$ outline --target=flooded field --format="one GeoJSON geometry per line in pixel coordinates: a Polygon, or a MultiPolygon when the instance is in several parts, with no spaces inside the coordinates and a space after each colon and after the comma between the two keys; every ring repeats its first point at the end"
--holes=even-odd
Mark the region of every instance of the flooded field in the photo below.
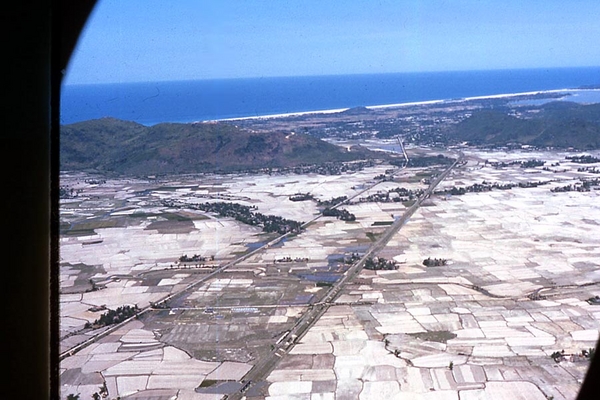
{"type": "Polygon", "coordinates": [[[542,399],[574,399],[589,363],[584,353],[595,346],[600,326],[600,306],[587,301],[600,295],[600,206],[598,186],[584,183],[600,177],[587,165],[564,159],[571,153],[545,152],[487,152],[465,148],[463,159],[374,256],[396,262],[394,270],[360,270],[303,334],[284,345],[303,317],[322,304],[328,293],[413,204],[393,190],[425,191],[443,167],[400,169],[384,163],[343,175],[214,175],[182,176],[175,179],[112,179],[65,172],[60,179],[71,195],[61,201],[60,272],[60,367],[62,396],[78,392],[86,399],[105,384],[110,398],[212,399],[236,396],[243,389],[248,399],[313,398],[381,399],[386,397],[472,399],[484,397],[542,399]],[[235,202],[257,213],[304,223],[302,231],[282,235],[198,208],[199,203],[235,202]],[[125,306],[138,306],[140,313],[112,327],[95,323],[105,312],[125,306]],[[322,215],[322,202],[343,196],[348,200],[337,207],[354,215],[354,221],[322,215]],[[264,368],[265,376],[251,385],[245,379],[252,368],[264,368]],[[289,197],[308,192],[313,198],[294,202],[289,197]],[[541,159],[542,164],[529,167],[518,162],[541,159]],[[425,259],[439,260],[439,266],[424,266],[425,259]]]}

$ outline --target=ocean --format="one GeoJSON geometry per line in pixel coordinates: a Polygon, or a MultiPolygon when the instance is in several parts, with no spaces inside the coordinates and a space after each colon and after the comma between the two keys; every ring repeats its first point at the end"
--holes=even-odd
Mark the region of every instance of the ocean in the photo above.
{"type": "Polygon", "coordinates": [[[379,74],[232,79],[108,84],[63,86],[61,93],[61,124],[66,124],[105,117],[111,117],[133,121],[146,125],[152,125],[163,122],[189,122],[270,115],[277,114],[416,102],[557,89],[568,89],[600,84],[600,67],[541,69],[379,74]]]}

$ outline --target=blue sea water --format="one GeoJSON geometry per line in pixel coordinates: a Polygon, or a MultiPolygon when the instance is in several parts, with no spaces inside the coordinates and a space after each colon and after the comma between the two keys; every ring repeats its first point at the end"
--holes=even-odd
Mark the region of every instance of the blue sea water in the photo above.
{"type": "Polygon", "coordinates": [[[63,86],[61,94],[61,123],[66,124],[104,117],[111,117],[134,121],[146,125],[152,125],[162,122],[188,122],[300,112],[434,100],[438,100],[511,93],[570,88],[600,84],[600,67],[580,68],[500,70],[488,71],[443,72],[291,77],[208,80],[63,86]]]}

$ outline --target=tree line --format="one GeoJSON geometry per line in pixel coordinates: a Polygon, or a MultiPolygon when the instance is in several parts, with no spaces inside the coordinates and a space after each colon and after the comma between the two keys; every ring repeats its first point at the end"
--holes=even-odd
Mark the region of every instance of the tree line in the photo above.
{"type": "Polygon", "coordinates": [[[495,168],[504,168],[510,166],[518,166],[521,168],[532,168],[542,166],[544,167],[545,161],[536,159],[527,160],[523,161],[521,160],[506,162],[491,162],[488,160],[486,160],[486,164],[488,164],[495,168]]]}
{"type": "Polygon", "coordinates": [[[423,261],[423,265],[427,267],[434,267],[447,265],[447,260],[445,259],[439,258],[433,258],[429,257],[423,261]]]}
{"type": "Polygon", "coordinates": [[[230,217],[240,222],[254,226],[260,226],[264,232],[270,233],[275,232],[280,234],[293,233],[299,233],[302,229],[302,222],[286,219],[280,216],[266,215],[252,210],[256,209],[255,205],[251,207],[237,203],[218,202],[212,203],[205,203],[193,205],[185,205],[190,208],[215,213],[222,217],[230,217]]]}
{"type": "Polygon", "coordinates": [[[388,260],[382,257],[368,257],[365,262],[364,268],[368,270],[397,270],[398,266],[396,262],[392,260],[388,260]]]}
{"type": "Polygon", "coordinates": [[[551,189],[551,192],[569,192],[573,191],[582,192],[589,192],[593,186],[597,186],[600,185],[600,178],[595,179],[589,179],[591,180],[584,179],[580,179],[578,183],[558,187],[551,189]]]}
{"type": "Polygon", "coordinates": [[[323,217],[324,216],[333,216],[337,218],[338,219],[345,221],[355,221],[356,219],[355,215],[344,209],[332,208],[325,208],[322,212],[323,217]]]}
{"type": "Polygon", "coordinates": [[[213,255],[209,257],[205,257],[195,254],[194,255],[190,257],[185,254],[179,258],[179,262],[185,263],[188,262],[206,262],[207,260],[214,261],[215,257],[214,255],[213,255]]]}
{"type": "Polygon", "coordinates": [[[594,157],[590,155],[583,155],[579,156],[566,156],[565,159],[576,163],[585,164],[595,163],[600,162],[600,158],[594,157]]]}
{"type": "Polygon", "coordinates": [[[453,186],[452,188],[448,189],[434,191],[434,195],[462,195],[468,193],[474,193],[491,191],[495,189],[500,190],[509,190],[513,188],[533,188],[551,183],[553,181],[534,181],[502,184],[500,183],[492,183],[484,181],[481,184],[477,183],[468,186],[460,187],[453,186]]]}
{"type": "Polygon", "coordinates": [[[88,322],[85,324],[85,328],[92,328],[96,329],[102,327],[115,324],[122,322],[131,317],[137,314],[140,310],[137,305],[131,306],[126,305],[119,307],[115,310],[109,310],[101,315],[101,316],[92,323],[88,322]]]}

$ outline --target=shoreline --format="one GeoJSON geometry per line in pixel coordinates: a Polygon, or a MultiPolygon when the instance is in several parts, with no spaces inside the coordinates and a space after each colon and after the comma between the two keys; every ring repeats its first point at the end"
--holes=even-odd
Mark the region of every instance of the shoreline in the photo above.
{"type": "MultiPolygon", "coordinates": [[[[477,96],[453,99],[443,99],[401,103],[363,106],[368,109],[373,110],[391,108],[395,108],[424,105],[466,102],[476,100],[495,99],[513,97],[525,96],[541,94],[562,93],[589,91],[600,91],[600,89],[554,89],[514,93],[477,96]]],[[[338,113],[349,110],[353,107],[333,109],[306,111],[255,116],[240,117],[219,119],[196,121],[191,123],[207,123],[250,120],[283,118],[309,115],[314,114],[331,114],[338,113]]]]}

